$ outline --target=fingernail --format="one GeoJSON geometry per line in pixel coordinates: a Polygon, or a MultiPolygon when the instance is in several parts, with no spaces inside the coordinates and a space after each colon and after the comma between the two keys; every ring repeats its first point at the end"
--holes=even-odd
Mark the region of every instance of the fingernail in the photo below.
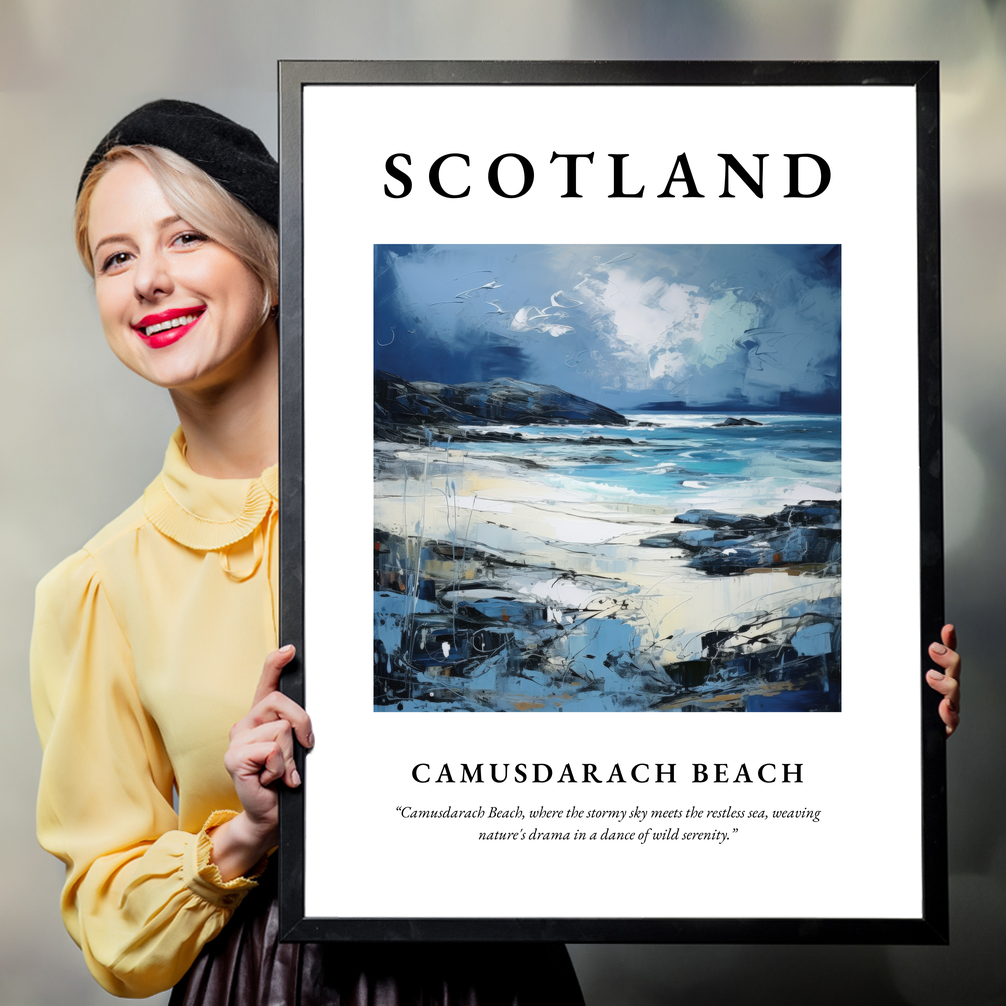
{"type": "Polygon", "coordinates": [[[306,747],[313,747],[315,743],[315,738],[313,732],[308,734],[306,741],[306,747]]]}
{"type": "Polygon", "coordinates": [[[944,654],[948,652],[946,647],[940,643],[933,643],[930,647],[931,651],[938,654],[944,654]]]}
{"type": "Polygon", "coordinates": [[[927,674],[932,678],[936,680],[942,680],[945,676],[944,674],[934,669],[930,669],[927,674]]]}
{"type": "Polygon", "coordinates": [[[292,644],[287,644],[281,648],[279,652],[285,655],[292,652],[294,648],[292,644]]]}
{"type": "Polygon", "coordinates": [[[295,768],[292,772],[291,777],[292,783],[294,787],[299,787],[301,784],[301,779],[298,771],[295,768]]]}

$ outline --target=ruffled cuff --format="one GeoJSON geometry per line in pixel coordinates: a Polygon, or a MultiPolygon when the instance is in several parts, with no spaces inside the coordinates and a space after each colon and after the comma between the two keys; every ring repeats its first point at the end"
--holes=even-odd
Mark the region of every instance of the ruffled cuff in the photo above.
{"type": "Polygon", "coordinates": [[[187,843],[183,857],[183,878],[187,887],[201,898],[222,909],[232,910],[238,906],[250,890],[258,886],[255,878],[261,875],[269,864],[267,855],[247,875],[224,881],[216,864],[211,862],[212,844],[208,831],[236,817],[239,812],[232,810],[213,811],[194,841],[187,843]]]}

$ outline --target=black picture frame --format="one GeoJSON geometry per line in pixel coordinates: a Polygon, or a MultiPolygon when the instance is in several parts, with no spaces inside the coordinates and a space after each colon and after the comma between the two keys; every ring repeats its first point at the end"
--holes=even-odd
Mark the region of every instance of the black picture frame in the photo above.
{"type": "MultiPolygon", "coordinates": [[[[304,784],[299,790],[282,790],[279,865],[281,931],[286,941],[516,941],[709,943],[938,944],[949,941],[944,730],[937,713],[938,696],[925,685],[928,642],[939,638],[944,606],[943,585],[940,332],[939,75],[936,62],[520,62],[282,61],[279,66],[281,195],[280,226],[281,449],[281,555],[280,642],[297,644],[299,654],[283,675],[282,690],[311,711],[309,679],[310,653],[304,647],[304,572],[309,559],[304,548],[304,454],[302,130],[302,97],[305,86],[419,84],[444,86],[615,85],[786,87],[800,86],[911,87],[915,92],[917,186],[920,540],[918,558],[921,575],[921,636],[917,641],[922,720],[919,729],[922,795],[919,829],[923,866],[921,911],[918,918],[430,918],[311,917],[305,914],[305,807],[311,796],[311,760],[299,749],[296,757],[304,784]]],[[[353,868],[335,861],[332,869],[353,868]]]]}

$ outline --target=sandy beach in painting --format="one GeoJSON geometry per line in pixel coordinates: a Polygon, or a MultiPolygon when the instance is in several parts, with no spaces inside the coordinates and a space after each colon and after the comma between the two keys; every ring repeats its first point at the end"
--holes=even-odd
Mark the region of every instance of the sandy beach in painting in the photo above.
{"type": "Polygon", "coordinates": [[[721,416],[700,416],[649,427],[524,428],[519,441],[457,444],[380,442],[375,445],[375,570],[376,670],[387,695],[377,697],[378,708],[760,710],[840,708],[838,630],[840,582],[838,564],[801,554],[786,562],[754,522],[712,552],[738,554],[737,541],[758,547],[752,565],[727,573],[695,567],[696,549],[678,546],[680,537],[710,531],[702,521],[683,522],[680,516],[698,511],[763,519],[809,500],[838,500],[838,417],[766,417],[759,428],[716,428],[721,416]],[[805,446],[808,423],[819,425],[817,453],[828,460],[789,457],[797,436],[805,446]]]}

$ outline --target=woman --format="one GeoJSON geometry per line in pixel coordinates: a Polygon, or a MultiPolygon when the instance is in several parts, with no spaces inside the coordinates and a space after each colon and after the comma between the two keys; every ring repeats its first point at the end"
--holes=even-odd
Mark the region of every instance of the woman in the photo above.
{"type": "Polygon", "coordinates": [[[147,996],[175,985],[172,1003],[339,1003],[349,1001],[583,1004],[573,970],[563,946],[279,945],[270,852],[277,843],[277,785],[298,786],[292,738],[310,748],[313,738],[308,714],[276,689],[279,675],[294,654],[291,646],[276,650],[278,388],[277,269],[278,172],[276,164],[254,133],[198,105],[160,100],[127,115],[104,139],[86,165],[78,194],[75,231],[80,256],[92,275],[104,332],[113,351],[133,372],[169,390],[180,419],[161,472],[139,500],[45,578],[38,589],[32,649],[33,702],[44,752],[38,809],[39,841],[66,864],[63,918],[98,983],[118,996],[147,996]]]}

